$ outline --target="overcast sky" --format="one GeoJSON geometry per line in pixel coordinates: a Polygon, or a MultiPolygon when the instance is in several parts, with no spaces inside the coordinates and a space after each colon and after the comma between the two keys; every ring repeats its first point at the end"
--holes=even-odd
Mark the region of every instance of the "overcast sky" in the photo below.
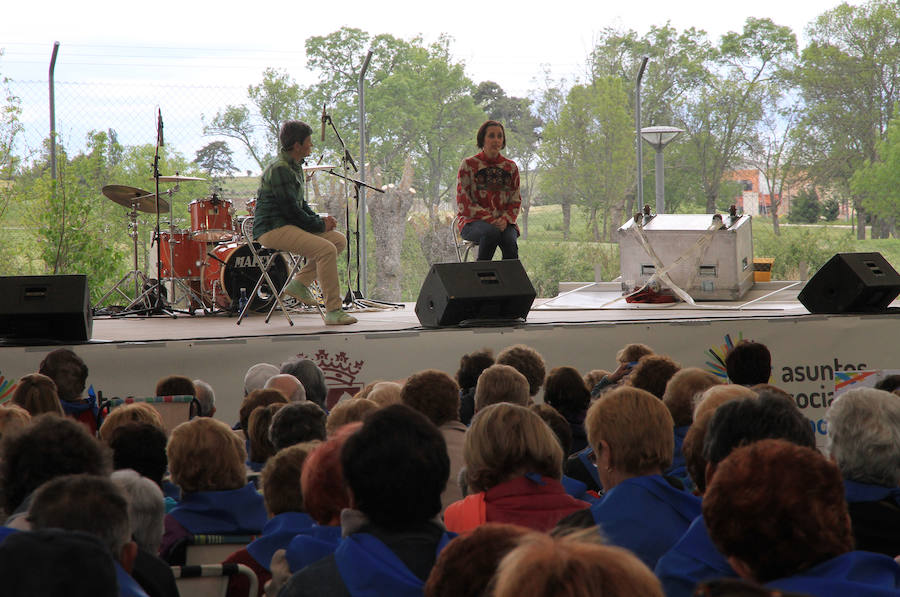
{"type": "Polygon", "coordinates": [[[608,26],[646,32],[650,26],[671,22],[679,31],[691,26],[706,30],[713,41],[727,31],[739,31],[748,16],[772,18],[776,23],[790,26],[801,38],[805,26],[820,13],[839,4],[836,0],[794,1],[764,0],[742,3],[704,0],[534,1],[485,3],[371,0],[332,0],[328,2],[220,3],[161,0],[140,3],[106,0],[47,4],[33,0],[6,3],[0,29],[0,46],[6,49],[0,61],[0,73],[19,79],[46,79],[52,42],[59,41],[66,60],[60,59],[56,80],[80,80],[113,76],[150,77],[164,82],[190,77],[191,66],[215,69],[224,85],[231,79],[246,81],[249,70],[256,81],[263,67],[275,65],[288,69],[295,78],[306,84],[304,40],[312,35],[326,35],[346,24],[374,34],[387,33],[406,39],[420,33],[428,43],[444,32],[453,37],[452,50],[456,58],[464,61],[471,79],[497,81],[510,95],[526,95],[542,65],[549,65],[555,77],[571,79],[583,74],[585,59],[599,31],[608,26]],[[118,73],[113,66],[122,62],[131,65],[126,73],[118,73]]]}

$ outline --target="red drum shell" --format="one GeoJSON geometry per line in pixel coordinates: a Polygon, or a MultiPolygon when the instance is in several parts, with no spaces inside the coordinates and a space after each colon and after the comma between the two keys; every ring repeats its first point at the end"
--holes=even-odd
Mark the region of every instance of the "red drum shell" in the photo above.
{"type": "Polygon", "coordinates": [[[189,205],[192,235],[194,239],[209,242],[218,242],[231,240],[234,235],[232,216],[232,201],[214,198],[212,199],[200,199],[192,201],[189,205]]]}
{"type": "Polygon", "coordinates": [[[170,239],[170,230],[161,230],[158,238],[160,250],[160,277],[164,279],[177,278],[193,280],[199,280],[201,276],[201,271],[204,260],[206,247],[204,242],[193,239],[189,230],[175,230],[170,239]]]}

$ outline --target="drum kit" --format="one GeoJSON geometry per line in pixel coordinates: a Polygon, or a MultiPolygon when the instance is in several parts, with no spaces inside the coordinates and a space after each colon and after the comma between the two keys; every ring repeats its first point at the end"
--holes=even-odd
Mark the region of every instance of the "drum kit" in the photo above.
{"type": "MultiPolygon", "coordinates": [[[[191,315],[199,308],[206,313],[224,311],[235,315],[248,301],[251,311],[266,312],[275,301],[275,293],[286,283],[289,270],[287,259],[279,254],[269,270],[270,279],[278,288],[273,290],[264,282],[252,297],[247,295],[256,285],[261,273],[242,231],[244,220],[253,217],[256,199],[247,200],[248,215],[236,215],[233,202],[213,193],[210,197],[191,201],[189,205],[190,229],[175,228],[174,221],[170,221],[168,227],[153,231],[151,246],[157,242],[159,247],[158,273],[160,281],[169,284],[174,296],[181,290],[189,305],[188,310],[191,315]]],[[[102,194],[112,201],[129,209],[129,233],[133,243],[133,268],[96,303],[101,306],[115,291],[130,301],[127,307],[112,314],[127,314],[152,311],[154,282],[138,266],[138,213],[165,213],[170,211],[170,201],[142,189],[123,185],[107,185],[102,188],[102,194]],[[136,298],[132,299],[122,290],[133,279],[136,298]]],[[[176,183],[174,188],[165,192],[169,197],[179,190],[179,183],[201,181],[206,179],[177,175],[159,177],[160,182],[176,183]]],[[[274,252],[255,243],[254,248],[263,260],[274,252]]],[[[163,299],[167,298],[168,292],[162,284],[163,299]]],[[[309,169],[322,169],[321,165],[309,169]]]]}

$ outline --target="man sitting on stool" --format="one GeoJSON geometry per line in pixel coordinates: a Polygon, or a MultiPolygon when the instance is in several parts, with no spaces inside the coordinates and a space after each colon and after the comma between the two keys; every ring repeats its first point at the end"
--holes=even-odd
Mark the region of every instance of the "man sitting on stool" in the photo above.
{"type": "Polygon", "coordinates": [[[261,177],[253,227],[255,237],[264,247],[304,255],[308,262],[285,287],[285,292],[302,303],[313,306],[317,303],[307,286],[317,279],[322,289],[326,308],[325,325],[344,325],[356,323],[357,319],[343,311],[337,269],[337,254],[347,247],[346,237],[336,230],[336,219],[330,216],[321,217],[312,210],[304,198],[304,182],[301,161],[312,152],[311,127],[302,121],[292,120],[283,123],[279,135],[281,151],[277,159],[268,165],[261,177]]]}

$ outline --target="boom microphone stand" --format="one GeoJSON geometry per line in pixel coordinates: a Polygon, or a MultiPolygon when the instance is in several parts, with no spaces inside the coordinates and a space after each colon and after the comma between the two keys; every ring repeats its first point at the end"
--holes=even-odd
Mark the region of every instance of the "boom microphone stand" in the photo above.
{"type": "Polygon", "coordinates": [[[342,149],[342,167],[344,171],[343,175],[337,173],[332,170],[326,170],[329,174],[345,180],[345,202],[346,230],[348,242],[347,259],[347,275],[348,291],[343,301],[344,305],[348,307],[385,309],[394,308],[401,308],[405,305],[366,298],[360,286],[360,253],[366,249],[360,246],[359,226],[360,219],[366,215],[360,213],[360,196],[359,191],[362,185],[380,193],[384,191],[349,176],[348,165],[352,167],[355,173],[359,171],[344,141],[323,104],[322,122],[323,141],[324,139],[324,128],[326,123],[331,127],[342,149]],[[350,196],[346,186],[351,181],[354,185],[355,212],[356,216],[355,229],[352,234],[356,249],[356,287],[354,290],[351,278],[351,248],[354,243],[349,242],[351,238],[350,221],[350,196]]]}

